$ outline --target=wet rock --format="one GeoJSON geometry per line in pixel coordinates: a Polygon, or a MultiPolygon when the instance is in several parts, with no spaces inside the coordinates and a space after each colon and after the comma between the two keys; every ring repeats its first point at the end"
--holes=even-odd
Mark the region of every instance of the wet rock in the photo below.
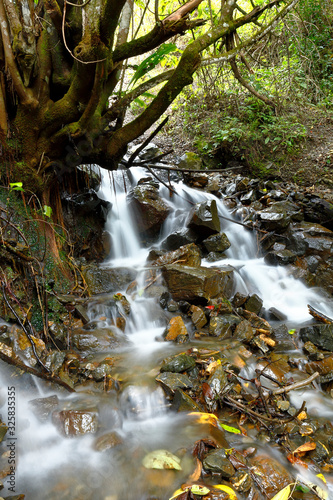
{"type": "Polygon", "coordinates": [[[150,160],[162,154],[162,152],[158,146],[153,143],[151,143],[147,145],[139,155],[140,159],[143,160],[150,160]]]}
{"type": "Polygon", "coordinates": [[[197,239],[197,236],[195,232],[188,228],[184,228],[180,230],[170,234],[163,242],[160,247],[164,250],[176,250],[180,247],[191,243],[195,243],[197,239]]]}
{"type": "Polygon", "coordinates": [[[182,169],[195,170],[201,170],[203,167],[203,163],[201,157],[197,154],[193,152],[185,152],[181,157],[179,162],[178,164],[178,168],[182,169]]]}
{"type": "Polygon", "coordinates": [[[225,316],[215,316],[211,317],[209,327],[209,334],[215,337],[219,337],[220,339],[229,338],[232,336],[232,325],[235,323],[232,323],[232,319],[229,314],[225,316]]]}
{"type": "Polygon", "coordinates": [[[133,189],[127,196],[129,206],[137,225],[137,230],[139,234],[143,236],[154,237],[158,236],[161,226],[169,214],[170,212],[170,208],[159,195],[158,188],[150,184],[142,184],[133,189]]]}
{"type": "Polygon", "coordinates": [[[271,307],[268,311],[268,319],[271,320],[284,321],[287,319],[287,315],[285,315],[285,314],[274,307],[271,307]]]}
{"type": "Polygon", "coordinates": [[[233,476],[236,472],[234,468],[227,457],[226,453],[224,449],[216,449],[207,454],[203,461],[203,465],[204,469],[208,472],[221,474],[223,478],[227,479],[233,476]]]}
{"type": "Polygon", "coordinates": [[[333,216],[333,204],[326,200],[319,197],[311,196],[309,200],[304,204],[304,214],[305,220],[318,223],[328,228],[328,229],[333,230],[333,222],[332,224],[333,216]]]}
{"type": "Polygon", "coordinates": [[[104,452],[105,451],[116,447],[123,444],[123,440],[119,434],[117,432],[113,431],[105,434],[101,436],[97,439],[96,440],[93,446],[96,451],[104,452]]]}
{"type": "Polygon", "coordinates": [[[262,228],[268,231],[281,232],[285,230],[290,225],[291,220],[296,221],[301,221],[303,217],[301,211],[297,205],[293,203],[285,201],[280,202],[276,202],[272,203],[269,207],[263,210],[259,214],[259,216],[262,228]]]}
{"type": "Polygon", "coordinates": [[[62,351],[52,351],[46,358],[45,363],[46,367],[50,369],[52,373],[57,373],[60,369],[66,357],[66,352],[62,351]]]}
{"type": "Polygon", "coordinates": [[[206,260],[209,262],[217,262],[221,260],[226,258],[226,254],[223,253],[211,252],[206,256],[206,260]]]}
{"type": "Polygon", "coordinates": [[[57,428],[64,436],[68,437],[80,435],[90,433],[96,433],[98,429],[98,415],[96,410],[63,410],[53,412],[52,416],[52,420],[54,424],[57,428]]]}
{"type": "Polygon", "coordinates": [[[212,374],[207,381],[208,386],[209,385],[214,396],[214,400],[220,396],[223,391],[223,389],[227,386],[228,382],[226,375],[221,365],[218,365],[214,372],[212,374]]]}
{"type": "Polygon", "coordinates": [[[282,464],[270,456],[257,456],[257,457],[250,459],[250,466],[251,474],[255,476],[255,481],[262,494],[271,498],[286,486],[293,482],[293,477],[282,464]]]}
{"type": "Polygon", "coordinates": [[[178,301],[183,300],[189,301],[198,304],[204,304],[212,297],[222,295],[226,297],[230,296],[233,284],[233,269],[229,266],[225,266],[219,269],[202,267],[196,268],[176,264],[167,266],[162,269],[163,276],[167,284],[168,288],[174,299],[178,301]]]}
{"type": "Polygon", "coordinates": [[[309,326],[300,328],[300,336],[303,342],[310,341],[317,346],[323,349],[333,352],[333,324],[317,324],[309,326]]]}
{"type": "Polygon", "coordinates": [[[244,305],[245,309],[258,315],[262,309],[263,301],[257,294],[252,294],[246,301],[244,305]]]}
{"type": "Polygon", "coordinates": [[[183,246],[174,251],[171,251],[157,258],[153,263],[154,266],[161,266],[171,264],[177,261],[181,261],[181,264],[186,266],[193,267],[199,267],[201,263],[201,259],[200,250],[195,244],[191,243],[191,244],[183,246]]]}
{"type": "Polygon", "coordinates": [[[287,265],[292,263],[296,260],[297,256],[297,255],[290,250],[286,249],[282,250],[269,252],[266,254],[264,259],[267,264],[272,265],[287,265]]]}
{"type": "Polygon", "coordinates": [[[186,225],[196,233],[201,241],[216,233],[220,233],[220,221],[218,215],[216,201],[214,200],[210,200],[212,201],[199,203],[194,206],[191,210],[186,221],[186,225]]]}
{"type": "Polygon", "coordinates": [[[240,493],[246,493],[251,489],[252,483],[250,475],[247,471],[240,470],[235,473],[235,474],[230,480],[233,487],[235,489],[240,493]]]}
{"type": "Polygon", "coordinates": [[[180,412],[180,411],[193,412],[203,412],[204,410],[202,406],[198,403],[194,401],[191,397],[182,390],[180,389],[176,389],[171,408],[172,410],[180,412]]]}
{"type": "Polygon", "coordinates": [[[101,268],[95,265],[89,265],[82,269],[82,273],[86,282],[90,295],[113,292],[125,288],[127,284],[133,282],[136,278],[137,273],[133,269],[125,268],[115,268],[109,269],[105,268],[101,268]]]}
{"type": "Polygon", "coordinates": [[[32,410],[37,417],[42,421],[46,421],[51,414],[55,411],[58,406],[59,402],[57,395],[53,395],[45,398],[39,398],[29,401],[29,405],[32,410]]]}
{"type": "Polygon", "coordinates": [[[243,320],[237,325],[233,335],[233,339],[234,338],[241,341],[250,342],[253,338],[255,336],[256,332],[255,328],[252,327],[251,323],[247,320],[243,320]]]}
{"type": "Polygon", "coordinates": [[[321,359],[324,359],[325,355],[325,354],[316,347],[312,342],[308,341],[304,344],[303,348],[306,353],[307,353],[310,360],[313,360],[317,361],[321,359]]]}
{"type": "Polygon", "coordinates": [[[232,304],[234,308],[240,307],[244,305],[248,297],[247,295],[244,295],[238,292],[237,292],[232,299],[232,304]]]}
{"type": "Polygon", "coordinates": [[[265,320],[254,313],[243,309],[242,313],[243,317],[248,320],[251,324],[253,328],[264,330],[271,333],[273,332],[273,329],[271,325],[265,320]]]}
{"type": "Polygon", "coordinates": [[[177,389],[188,389],[193,387],[193,383],[188,376],[180,373],[162,372],[155,380],[160,383],[162,387],[168,396],[173,396],[177,389]]]}
{"type": "Polygon", "coordinates": [[[312,374],[318,371],[319,375],[318,382],[323,383],[329,382],[333,380],[333,354],[319,361],[312,361],[308,362],[305,367],[308,374],[312,374]]]}
{"type": "Polygon", "coordinates": [[[164,359],[162,363],[160,371],[165,372],[179,373],[193,369],[196,365],[194,358],[184,353],[181,353],[174,356],[164,359]]]}
{"type": "Polygon", "coordinates": [[[181,316],[176,316],[172,318],[171,318],[164,334],[166,342],[167,341],[172,341],[176,340],[179,335],[189,336],[185,325],[183,320],[181,316]]]}
{"type": "Polygon", "coordinates": [[[80,351],[88,351],[97,352],[102,351],[108,348],[114,348],[126,343],[126,339],[111,329],[97,329],[97,328],[92,331],[88,331],[83,329],[78,329],[74,331],[71,337],[71,345],[75,348],[80,351]]]}
{"type": "Polygon", "coordinates": [[[193,305],[190,307],[190,311],[191,319],[193,323],[197,329],[200,329],[207,324],[207,319],[205,314],[202,308],[198,307],[198,306],[193,305]]]}
{"type": "Polygon", "coordinates": [[[129,315],[131,311],[131,307],[129,302],[126,296],[120,293],[116,293],[113,297],[115,301],[117,308],[122,312],[128,316],[129,315]]]}
{"type": "Polygon", "coordinates": [[[230,241],[225,233],[220,233],[215,235],[213,235],[209,237],[202,242],[208,252],[218,252],[222,253],[226,251],[231,245],[230,241]]]}

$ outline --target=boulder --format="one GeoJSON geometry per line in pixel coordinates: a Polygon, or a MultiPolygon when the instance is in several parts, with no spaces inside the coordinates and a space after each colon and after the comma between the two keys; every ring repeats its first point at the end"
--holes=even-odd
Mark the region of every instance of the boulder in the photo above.
{"type": "Polygon", "coordinates": [[[233,270],[230,266],[226,266],[219,268],[209,268],[201,267],[195,268],[178,264],[173,264],[162,268],[162,273],[172,297],[177,301],[184,300],[197,304],[205,304],[212,298],[222,295],[229,298],[233,287],[233,270]]]}
{"type": "Polygon", "coordinates": [[[168,396],[174,395],[175,391],[178,389],[188,389],[193,387],[193,383],[188,376],[184,374],[176,373],[163,372],[155,379],[162,387],[168,396]]]}
{"type": "Polygon", "coordinates": [[[333,324],[326,324],[320,323],[313,325],[304,327],[300,329],[300,336],[303,342],[309,341],[321,348],[329,351],[333,352],[333,324]]]}
{"type": "Polygon", "coordinates": [[[150,183],[136,186],[127,196],[129,207],[136,222],[137,231],[141,236],[154,238],[158,236],[160,231],[161,226],[169,214],[170,212],[170,208],[158,194],[158,188],[154,185],[150,183]]]}
{"type": "Polygon", "coordinates": [[[236,472],[233,466],[227,457],[226,451],[222,448],[220,449],[216,449],[212,451],[207,454],[203,461],[203,466],[206,472],[216,473],[220,474],[223,478],[227,479],[233,476],[236,472]]]}
{"type": "Polygon", "coordinates": [[[164,372],[180,373],[189,370],[193,369],[196,365],[194,358],[184,353],[181,353],[174,356],[164,359],[162,363],[160,371],[163,373],[164,372]]]}
{"type": "Polygon", "coordinates": [[[168,341],[172,341],[176,340],[179,335],[183,335],[188,336],[188,333],[185,325],[183,320],[181,316],[176,316],[172,318],[171,318],[165,332],[165,340],[168,341]]]}
{"type": "Polygon", "coordinates": [[[169,250],[167,251],[176,250],[181,246],[186,245],[191,243],[195,243],[197,237],[196,233],[188,228],[186,227],[178,231],[172,233],[162,242],[161,247],[164,250],[169,250]]]}
{"type": "Polygon", "coordinates": [[[246,301],[244,305],[245,309],[258,315],[262,309],[263,301],[257,294],[252,294],[246,301]]]}
{"type": "Polygon", "coordinates": [[[190,308],[189,313],[191,315],[191,319],[193,323],[197,329],[200,329],[207,324],[207,319],[205,313],[201,307],[194,305],[193,304],[190,308]]]}
{"type": "Polygon", "coordinates": [[[191,170],[201,170],[203,166],[203,163],[201,157],[197,154],[193,152],[186,152],[181,156],[180,160],[178,164],[178,168],[182,169],[191,170]]]}
{"type": "Polygon", "coordinates": [[[192,267],[199,267],[201,263],[200,249],[194,244],[193,243],[183,246],[176,250],[168,252],[165,254],[157,258],[151,265],[157,266],[161,266],[173,263],[177,261],[181,261],[181,264],[192,267]]]}
{"type": "Polygon", "coordinates": [[[220,234],[215,234],[209,237],[202,242],[208,252],[215,252],[222,253],[226,251],[231,245],[230,241],[225,233],[218,233],[220,234]]]}
{"type": "Polygon", "coordinates": [[[282,232],[289,226],[291,220],[296,221],[301,221],[303,217],[302,213],[300,209],[296,204],[287,201],[273,202],[269,207],[259,212],[259,216],[261,223],[261,227],[267,231],[282,232]]]}
{"type": "Polygon", "coordinates": [[[133,269],[125,268],[103,268],[92,264],[83,268],[82,273],[88,288],[89,295],[92,295],[117,291],[120,289],[124,289],[127,285],[136,279],[137,273],[133,269]]]}
{"type": "Polygon", "coordinates": [[[191,210],[186,221],[187,227],[193,230],[198,236],[199,240],[203,240],[216,233],[220,233],[220,221],[218,215],[216,201],[214,200],[210,200],[212,201],[199,203],[194,206],[191,210]]]}

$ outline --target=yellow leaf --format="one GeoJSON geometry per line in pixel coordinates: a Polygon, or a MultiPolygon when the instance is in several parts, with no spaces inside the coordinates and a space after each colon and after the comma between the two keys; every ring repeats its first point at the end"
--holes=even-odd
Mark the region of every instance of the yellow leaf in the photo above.
{"type": "Polygon", "coordinates": [[[233,489],[225,485],[214,485],[213,487],[216,489],[226,492],[229,496],[230,500],[237,500],[237,497],[233,489]]]}
{"type": "Polygon", "coordinates": [[[176,490],[173,494],[173,496],[168,499],[171,500],[172,500],[176,498],[181,494],[185,492],[183,491],[186,491],[188,488],[184,490],[180,489],[176,490]]]}
{"type": "Polygon", "coordinates": [[[203,486],[197,485],[192,485],[190,489],[193,494],[198,495],[202,495],[200,496],[206,495],[210,492],[209,488],[203,486]]]}
{"type": "Polygon", "coordinates": [[[142,462],[143,466],[148,469],[171,469],[182,470],[180,463],[180,459],[167,450],[154,450],[145,456],[142,462]]]}
{"type": "Polygon", "coordinates": [[[197,412],[192,412],[188,415],[196,417],[196,422],[202,424],[210,424],[215,426],[216,428],[218,419],[217,418],[214,414],[209,413],[197,412]]]}
{"type": "Polygon", "coordinates": [[[308,451],[314,450],[316,448],[316,444],[317,443],[309,441],[311,442],[307,442],[300,446],[295,450],[294,449],[293,454],[298,453],[304,453],[308,451]]]}
{"type": "Polygon", "coordinates": [[[291,488],[292,484],[289,484],[274,496],[271,500],[287,500],[289,497],[291,493],[291,488]]]}
{"type": "Polygon", "coordinates": [[[326,481],[325,477],[321,474],[317,474],[316,476],[320,479],[326,484],[326,481]]]}
{"type": "Polygon", "coordinates": [[[297,417],[298,420],[303,420],[307,418],[307,415],[305,411],[302,411],[297,417]]]}

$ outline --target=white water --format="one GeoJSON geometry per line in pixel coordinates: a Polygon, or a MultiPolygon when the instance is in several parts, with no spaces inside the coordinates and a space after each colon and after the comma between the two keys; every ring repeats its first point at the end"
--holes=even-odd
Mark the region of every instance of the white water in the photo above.
{"type": "MultiPolygon", "coordinates": [[[[133,300],[129,297],[133,315],[128,319],[125,334],[131,343],[114,354],[126,354],[118,375],[123,389],[120,397],[115,394],[88,395],[84,393],[68,396],[62,392],[59,396],[61,408],[99,407],[99,434],[116,430],[127,446],[103,453],[94,451],[95,436],[89,435],[71,439],[61,437],[50,421],[42,423],[33,415],[27,403],[30,399],[49,395],[44,383],[38,382],[36,387],[31,386],[27,375],[24,379],[29,386],[17,382],[18,404],[18,436],[17,479],[16,492],[26,492],[26,500],[50,499],[145,500],[149,494],[157,494],[164,500],[187,479],[194,465],[183,462],[184,473],[176,475],[171,470],[168,483],[164,486],[141,466],[142,458],[148,451],[164,447],[173,452],[192,445],[195,440],[200,439],[200,430],[192,424],[186,415],[170,415],[162,392],[155,384],[156,368],[165,357],[178,347],[155,340],[162,334],[166,324],[166,318],[161,316],[160,309],[153,300],[138,296],[133,300]]],[[[161,193],[166,199],[172,210],[161,231],[160,243],[172,232],[183,227],[191,206],[187,200],[196,203],[210,199],[216,199],[221,220],[222,231],[226,232],[231,243],[226,259],[215,263],[203,262],[207,266],[231,265],[235,268],[237,292],[256,293],[263,298],[265,308],[274,307],[286,314],[290,322],[297,324],[308,319],[307,304],[311,304],[332,317],[332,310],[319,295],[288,275],[284,268],[267,266],[262,259],[256,259],[257,249],[253,235],[241,226],[227,221],[223,217],[232,218],[220,199],[180,184],[172,186],[180,194],[170,199],[166,188],[161,188],[161,193]]],[[[149,249],[140,247],[134,224],[126,203],[126,195],[132,184],[121,170],[112,174],[104,173],[100,196],[113,204],[106,226],[112,240],[112,251],[104,266],[126,266],[138,269],[138,282],[143,284],[144,274],[143,268],[149,249]]],[[[97,318],[102,316],[111,317],[110,312],[103,310],[104,305],[95,305],[90,311],[97,318]]],[[[313,406],[324,405],[327,418],[333,418],[333,407],[323,398],[313,406]]],[[[137,169],[131,169],[133,184],[147,173],[137,169]]],[[[8,386],[8,374],[2,377],[2,387],[8,386]]]]}

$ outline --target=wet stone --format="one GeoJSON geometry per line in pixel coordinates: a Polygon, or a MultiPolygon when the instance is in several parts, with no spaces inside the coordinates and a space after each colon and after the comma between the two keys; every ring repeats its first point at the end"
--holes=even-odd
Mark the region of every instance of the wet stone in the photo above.
{"type": "Polygon", "coordinates": [[[98,415],[96,410],[63,410],[53,412],[52,417],[53,422],[57,428],[64,436],[68,437],[90,433],[96,433],[98,428],[98,415]]]}
{"type": "Polygon", "coordinates": [[[286,249],[282,250],[269,252],[266,254],[264,259],[267,264],[274,265],[286,265],[291,264],[296,261],[297,256],[295,253],[290,250],[286,249]]]}
{"type": "Polygon", "coordinates": [[[204,469],[208,472],[221,474],[222,477],[227,479],[233,476],[236,472],[234,468],[227,457],[226,453],[224,449],[216,449],[207,454],[203,461],[203,465],[204,469]]]}
{"type": "Polygon", "coordinates": [[[180,373],[189,370],[193,369],[196,365],[194,358],[184,353],[180,353],[172,357],[167,358],[163,360],[162,365],[160,371],[163,372],[167,372],[180,373]]]}
{"type": "Polygon", "coordinates": [[[207,323],[207,319],[205,314],[203,310],[198,306],[192,305],[190,308],[191,319],[196,328],[199,329],[206,325],[207,323]]]}
{"type": "Polygon", "coordinates": [[[157,258],[153,263],[154,266],[161,266],[173,263],[177,261],[181,261],[183,265],[194,267],[199,267],[201,263],[201,259],[200,252],[199,248],[193,243],[188,245],[182,246],[176,250],[168,252],[165,254],[157,258]]]}
{"type": "Polygon", "coordinates": [[[123,444],[123,440],[119,434],[117,432],[113,431],[108,433],[101,436],[97,439],[96,440],[93,446],[96,451],[104,452],[105,451],[113,448],[122,444],[123,444]]]}
{"type": "Polygon", "coordinates": [[[227,386],[228,382],[226,375],[221,365],[219,365],[212,374],[207,381],[207,383],[210,387],[214,394],[214,396],[218,396],[222,393],[224,388],[227,386]]]}
{"type": "Polygon", "coordinates": [[[317,346],[323,349],[333,352],[333,324],[318,324],[310,326],[304,327],[300,329],[300,336],[303,342],[310,341],[317,346]]]}
{"type": "Polygon", "coordinates": [[[271,498],[289,484],[293,482],[293,478],[284,466],[271,456],[258,456],[250,460],[251,473],[255,475],[256,483],[263,495],[267,496],[271,498]]]}
{"type": "Polygon", "coordinates": [[[176,340],[179,335],[183,335],[186,336],[188,335],[186,327],[183,320],[181,316],[176,316],[172,318],[171,318],[165,332],[165,340],[168,341],[172,341],[176,340]]]}
{"type": "Polygon", "coordinates": [[[157,382],[161,384],[162,387],[168,396],[173,395],[177,389],[188,389],[193,387],[193,383],[186,374],[177,373],[163,372],[156,379],[157,382]]]}
{"type": "Polygon", "coordinates": [[[245,309],[258,315],[262,309],[263,301],[257,294],[252,294],[246,301],[244,305],[245,309]]]}
{"type": "Polygon", "coordinates": [[[162,242],[161,247],[164,250],[173,251],[171,250],[176,250],[180,247],[188,244],[195,243],[197,236],[195,232],[188,228],[183,229],[172,233],[162,242]]]}
{"type": "Polygon", "coordinates": [[[247,320],[243,320],[237,325],[233,335],[234,338],[241,341],[250,342],[256,334],[256,330],[252,327],[251,323],[247,320]]]}
{"type": "Polygon", "coordinates": [[[175,393],[171,408],[172,410],[180,412],[180,411],[193,412],[202,412],[204,411],[202,406],[196,402],[187,394],[182,390],[178,388],[175,392],[175,393]]]}
{"type": "Polygon", "coordinates": [[[42,421],[46,421],[51,414],[55,411],[59,404],[59,400],[57,396],[53,395],[45,398],[39,398],[29,401],[29,405],[32,409],[35,415],[42,421]]]}
{"type": "Polygon", "coordinates": [[[188,218],[186,222],[187,227],[193,230],[199,237],[199,239],[203,240],[216,233],[219,233],[220,229],[220,221],[218,215],[216,202],[217,201],[213,200],[209,202],[204,202],[196,204],[190,212],[188,218]]]}
{"type": "Polygon", "coordinates": [[[222,253],[226,251],[231,245],[230,241],[225,233],[218,233],[220,234],[213,235],[206,239],[202,242],[208,252],[217,252],[222,253]]]}

